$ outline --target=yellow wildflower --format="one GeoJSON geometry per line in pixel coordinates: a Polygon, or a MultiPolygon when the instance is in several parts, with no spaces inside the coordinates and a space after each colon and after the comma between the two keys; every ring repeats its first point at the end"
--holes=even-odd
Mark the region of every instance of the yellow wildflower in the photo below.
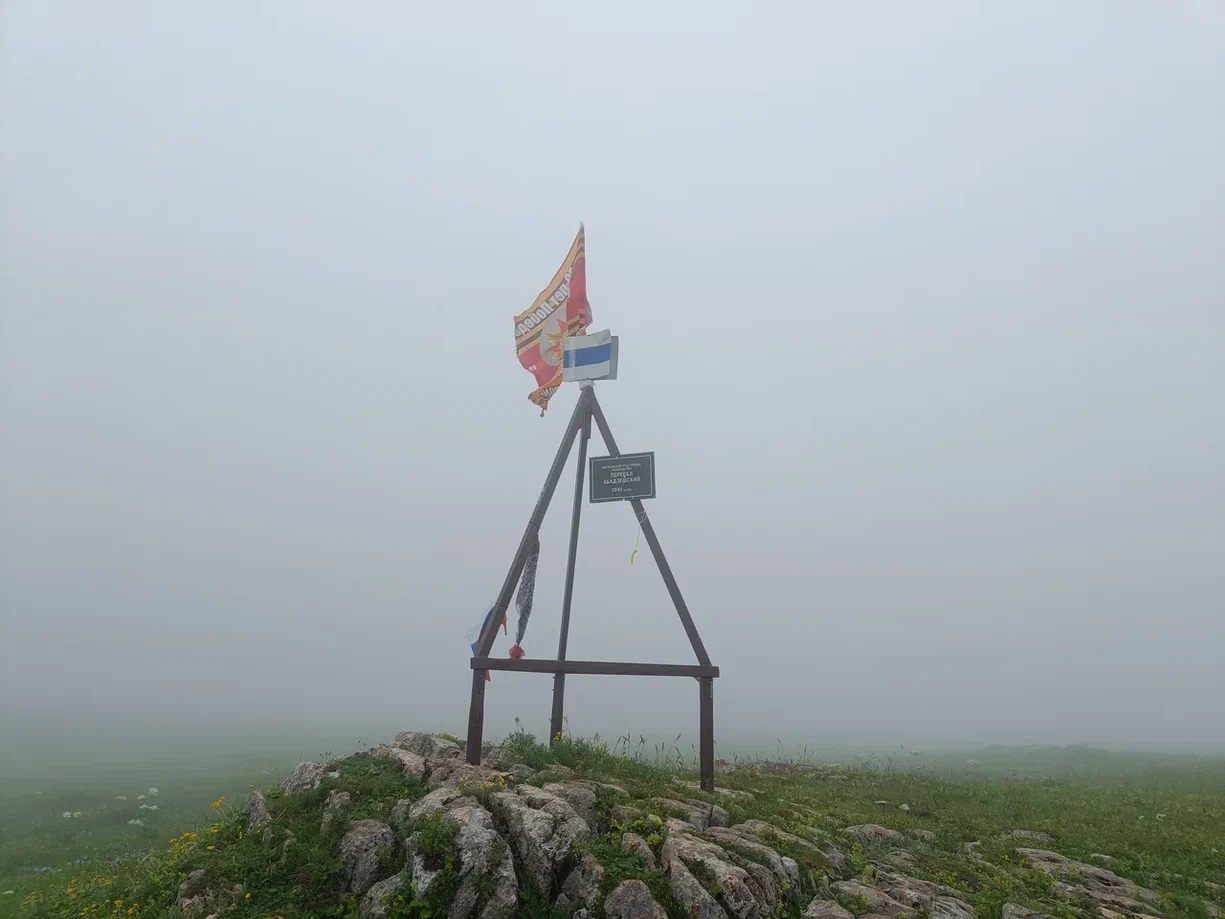
{"type": "Polygon", "coordinates": [[[244,897],[244,899],[250,899],[251,897],[251,893],[247,892],[244,897]]]}
{"type": "Polygon", "coordinates": [[[221,803],[225,800],[226,796],[223,795],[214,802],[209,805],[211,809],[216,809],[220,807],[221,803]]]}
{"type": "Polygon", "coordinates": [[[206,847],[208,851],[212,851],[216,849],[215,845],[210,845],[206,847]]]}

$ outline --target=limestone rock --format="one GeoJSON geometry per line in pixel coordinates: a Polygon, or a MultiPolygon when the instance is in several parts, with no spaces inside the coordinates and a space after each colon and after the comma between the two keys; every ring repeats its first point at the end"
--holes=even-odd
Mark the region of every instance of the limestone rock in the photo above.
{"type": "Polygon", "coordinates": [[[683,799],[683,803],[706,812],[706,819],[708,827],[731,827],[730,815],[725,809],[716,804],[709,804],[700,800],[683,799]]]}
{"type": "Polygon", "coordinates": [[[915,910],[927,909],[932,919],[975,919],[975,910],[966,900],[965,895],[955,889],[895,872],[880,863],[873,863],[874,873],[872,885],[897,903],[915,910]]]}
{"type": "Polygon", "coordinates": [[[915,870],[918,866],[918,861],[912,853],[905,850],[898,849],[889,853],[885,856],[885,860],[892,866],[904,870],[915,870]]]}
{"type": "Polygon", "coordinates": [[[392,809],[392,820],[402,825],[413,823],[434,816],[442,812],[446,806],[461,797],[460,793],[456,788],[442,787],[431,792],[418,800],[400,799],[392,809]]]}
{"type": "Polygon", "coordinates": [[[379,744],[370,748],[368,752],[371,756],[388,759],[398,764],[402,773],[407,776],[423,779],[426,774],[426,763],[424,757],[418,754],[402,748],[385,744],[379,744]]]}
{"type": "Polygon", "coordinates": [[[1128,913],[1161,914],[1156,905],[1160,897],[1153,891],[1143,887],[1102,867],[1072,860],[1058,853],[1046,850],[1027,848],[1017,848],[1016,852],[1024,858],[1031,867],[1065,880],[1056,881],[1056,887],[1072,897],[1087,896],[1103,907],[1128,913]]]}
{"type": "Polygon", "coordinates": [[[840,881],[831,886],[840,893],[855,898],[862,898],[866,903],[868,913],[891,917],[891,919],[913,919],[917,915],[914,909],[896,901],[877,888],[854,881],[840,881]]]}
{"type": "Polygon", "coordinates": [[[776,839],[806,853],[807,860],[818,864],[825,862],[831,875],[845,876],[851,873],[850,859],[830,844],[820,848],[809,840],[788,832],[774,825],[759,820],[751,819],[730,828],[735,832],[763,842],[767,845],[776,839]]]}
{"type": "Polygon", "coordinates": [[[593,857],[585,852],[563,882],[557,906],[564,911],[570,912],[580,904],[586,907],[594,907],[604,875],[604,867],[593,857]]]}
{"type": "Polygon", "coordinates": [[[609,811],[609,815],[610,819],[622,824],[629,824],[642,817],[647,816],[646,812],[637,807],[630,805],[614,805],[609,811]]]}
{"type": "Polygon", "coordinates": [[[387,919],[388,899],[401,891],[404,886],[404,878],[402,874],[396,874],[371,886],[362,900],[359,907],[359,913],[360,919],[387,919]]]}
{"type": "Polygon", "coordinates": [[[490,800],[496,818],[507,827],[509,840],[521,862],[528,870],[540,894],[548,898],[558,882],[559,874],[568,861],[574,844],[591,836],[590,828],[569,803],[555,794],[530,786],[518,786],[512,791],[495,793],[490,800]]]}
{"type": "Polygon", "coordinates": [[[244,806],[243,812],[247,819],[247,827],[248,833],[271,820],[265,797],[257,790],[252,790],[244,806]]]}
{"type": "Polygon", "coordinates": [[[324,776],[329,770],[329,764],[312,762],[301,762],[290,775],[282,783],[282,789],[287,796],[318,787],[324,776]]]}
{"type": "Polygon", "coordinates": [[[877,824],[864,824],[846,827],[844,831],[847,835],[854,837],[863,842],[886,842],[898,840],[902,837],[899,832],[877,824]]]}
{"type": "Polygon", "coordinates": [[[850,858],[830,842],[821,847],[821,854],[826,858],[837,877],[848,878],[853,872],[853,866],[850,858]]]}
{"type": "Polygon", "coordinates": [[[389,826],[377,820],[368,819],[355,821],[340,841],[339,852],[343,865],[343,875],[347,891],[362,894],[369,890],[377,879],[380,850],[395,846],[395,835],[389,826]]]}
{"type": "Polygon", "coordinates": [[[653,898],[647,885],[639,880],[624,880],[605,899],[603,908],[606,919],[668,919],[665,911],[653,898]]]}
{"type": "Polygon", "coordinates": [[[190,898],[204,892],[208,887],[206,872],[202,869],[196,869],[189,873],[180,885],[178,892],[178,899],[182,900],[190,898]]]}
{"type": "Polygon", "coordinates": [[[664,870],[675,876],[682,867],[697,880],[711,884],[711,889],[719,891],[713,897],[726,914],[737,919],[757,919],[768,915],[774,910],[777,891],[762,883],[763,877],[738,863],[725,851],[715,844],[688,834],[671,834],[663,844],[661,859],[664,870]]]}
{"type": "Polygon", "coordinates": [[[436,764],[431,770],[428,785],[432,790],[444,787],[456,788],[465,793],[475,792],[482,785],[497,785],[502,788],[514,785],[514,777],[512,773],[502,773],[483,765],[471,765],[460,760],[455,762],[445,761],[436,764]]]}
{"type": "Polygon", "coordinates": [[[967,900],[966,895],[953,888],[892,871],[886,866],[878,862],[873,862],[874,878],[871,883],[895,900],[911,907],[917,908],[928,904],[942,896],[960,900],[967,900]]]}
{"type": "Polygon", "coordinates": [[[686,867],[683,862],[677,861],[668,871],[671,892],[687,915],[693,919],[727,919],[727,914],[714,898],[686,867]]]}
{"type": "Polygon", "coordinates": [[[1002,919],[1054,919],[1050,915],[1042,913],[1011,903],[1005,903],[1002,908],[1002,919]]]}
{"type": "Polygon", "coordinates": [[[597,808],[598,795],[603,792],[629,802],[629,795],[619,786],[601,782],[573,779],[568,779],[563,781],[546,783],[543,787],[546,791],[554,793],[568,802],[594,831],[601,823],[597,808]]]}
{"type": "Polygon", "coordinates": [[[339,814],[340,809],[351,804],[352,798],[350,793],[337,790],[332,790],[325,801],[324,812],[321,821],[321,830],[325,829],[339,814]]]}
{"type": "Polygon", "coordinates": [[[518,911],[518,890],[512,855],[509,847],[495,829],[491,814],[471,798],[459,798],[450,804],[445,813],[445,819],[452,821],[459,827],[456,843],[458,853],[460,885],[451,907],[450,919],[514,919],[518,911]]]}
{"type": "Polygon", "coordinates": [[[723,808],[700,801],[692,803],[676,799],[660,798],[651,798],[648,804],[669,814],[673,814],[700,830],[705,830],[712,824],[712,820],[717,821],[713,825],[722,826],[731,825],[727,813],[723,808]]]}
{"type": "Polygon", "coordinates": [[[657,868],[658,864],[654,853],[646,841],[642,837],[630,832],[625,832],[622,837],[621,848],[624,853],[635,855],[641,859],[648,868],[657,868]]]}
{"type": "Polygon", "coordinates": [[[213,911],[214,899],[208,887],[206,872],[202,869],[198,869],[191,872],[180,885],[176,901],[176,906],[183,919],[201,919],[213,911]]]}
{"type": "Polygon", "coordinates": [[[807,908],[803,914],[801,919],[853,919],[853,914],[834,900],[814,900],[807,908]]]}
{"type": "Polygon", "coordinates": [[[438,767],[444,765],[454,766],[463,760],[463,750],[452,741],[424,732],[400,732],[396,737],[391,746],[410,752],[422,757],[426,767],[427,774],[431,774],[438,767]]]}
{"type": "MultiPolygon", "coordinates": [[[[741,855],[754,864],[769,870],[770,878],[758,877],[758,882],[773,890],[776,900],[780,891],[787,891],[791,897],[797,896],[801,888],[801,875],[799,865],[789,857],[781,855],[773,849],[754,839],[750,839],[730,829],[712,828],[707,832],[730,854],[741,855]]],[[[750,867],[742,862],[741,866],[753,873],[750,867]]]]}

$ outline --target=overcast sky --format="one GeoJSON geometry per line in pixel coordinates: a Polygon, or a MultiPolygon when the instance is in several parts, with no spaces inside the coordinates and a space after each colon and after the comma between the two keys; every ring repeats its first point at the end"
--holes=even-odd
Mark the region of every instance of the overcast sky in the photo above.
{"type": "MultiPolygon", "coordinates": [[[[548,281],[584,220],[594,325],[621,335],[620,378],[597,389],[622,449],[656,451],[659,495],[647,507],[715,664],[718,739],[1064,742],[1225,745],[1225,49],[1225,8],[1215,2],[512,4],[158,3],[0,2],[0,459],[4,710],[12,718],[281,723],[465,730],[469,679],[465,637],[500,587],[578,391],[566,385],[543,420],[526,398],[535,383],[514,358],[512,320],[548,281]]],[[[690,662],[693,656],[648,553],[629,565],[637,530],[628,505],[584,506],[570,657],[690,662]]],[[[571,677],[570,727],[578,733],[697,732],[697,686],[689,680],[571,677]]],[[[532,657],[555,654],[572,481],[569,467],[544,528],[536,608],[524,645],[532,657]]],[[[547,729],[551,678],[498,674],[489,688],[488,730],[547,729]]]]}

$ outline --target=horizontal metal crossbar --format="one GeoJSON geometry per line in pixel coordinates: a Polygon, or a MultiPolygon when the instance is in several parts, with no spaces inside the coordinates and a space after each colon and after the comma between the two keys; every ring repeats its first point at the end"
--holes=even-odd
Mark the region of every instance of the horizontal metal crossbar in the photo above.
{"type": "Polygon", "coordinates": [[[719,676],[719,667],[712,665],[692,665],[545,659],[513,659],[473,657],[471,661],[471,669],[521,672],[608,675],[672,676],[698,678],[715,678],[719,676]]]}

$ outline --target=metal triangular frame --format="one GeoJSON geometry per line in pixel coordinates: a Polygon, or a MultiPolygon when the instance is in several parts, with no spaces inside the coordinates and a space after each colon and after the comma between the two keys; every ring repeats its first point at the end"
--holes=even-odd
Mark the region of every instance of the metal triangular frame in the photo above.
{"type": "Polygon", "coordinates": [[[467,762],[479,765],[482,750],[486,670],[550,673],[555,674],[550,737],[556,739],[563,726],[565,674],[614,674],[656,676],[679,676],[695,678],[699,685],[699,740],[701,783],[704,790],[714,789],[713,680],[720,675],[718,667],[713,666],[640,499],[629,500],[699,664],[693,665],[566,660],[566,653],[588,443],[593,418],[611,456],[621,455],[592,386],[583,387],[541,492],[489,618],[487,628],[481,634],[476,655],[471,659],[472,687],[466,749],[467,762]],[[503,659],[490,657],[497,629],[507,611],[534,540],[539,530],[576,438],[580,438],[558,653],[557,659],[503,659]]]}

